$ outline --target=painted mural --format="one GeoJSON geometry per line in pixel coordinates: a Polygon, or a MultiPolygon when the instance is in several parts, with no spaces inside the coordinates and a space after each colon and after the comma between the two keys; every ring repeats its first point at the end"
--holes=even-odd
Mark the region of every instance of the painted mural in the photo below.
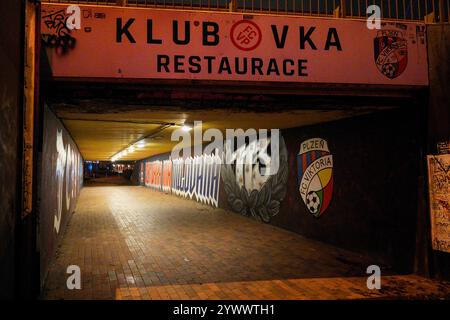
{"type": "Polygon", "coordinates": [[[39,219],[39,240],[41,271],[41,278],[45,278],[51,258],[55,253],[57,244],[63,233],[72,213],[75,209],[77,201],[83,182],[83,160],[77,146],[60,121],[46,105],[44,111],[43,142],[43,149],[41,155],[41,167],[39,171],[38,209],[39,219]]]}
{"type": "Polygon", "coordinates": [[[200,156],[172,159],[148,161],[145,164],[145,185],[154,189],[174,194],[178,196],[196,200],[196,201],[210,205],[218,208],[221,158],[218,154],[210,155],[204,154],[200,156]]]}
{"type": "Polygon", "coordinates": [[[145,186],[150,187],[157,190],[161,190],[162,188],[161,182],[162,176],[162,161],[158,160],[157,161],[147,162],[146,161],[145,168],[146,166],[145,182],[145,186]]]}
{"type": "Polygon", "coordinates": [[[181,196],[192,199],[194,197],[196,201],[218,207],[219,189],[220,175],[221,157],[217,155],[206,155],[176,159],[172,161],[172,193],[181,196]]]}
{"type": "Polygon", "coordinates": [[[330,153],[327,141],[320,138],[312,138],[302,142],[297,157],[299,189],[300,195],[309,212],[317,218],[321,216],[329,206],[331,202],[333,191],[333,157],[330,153]]]}
{"type": "Polygon", "coordinates": [[[65,211],[70,211],[71,206],[73,206],[72,202],[75,202],[81,187],[81,182],[83,178],[82,161],[81,155],[68,144],[65,145],[63,141],[63,131],[56,128],[56,152],[57,154],[55,168],[56,185],[57,187],[56,200],[57,204],[55,209],[54,222],[54,228],[57,234],[59,233],[63,208],[63,197],[65,197],[66,206],[65,211]]]}
{"type": "Polygon", "coordinates": [[[233,159],[232,163],[227,163],[222,166],[222,179],[227,197],[227,200],[233,211],[246,216],[251,216],[256,219],[264,222],[269,223],[273,217],[279,213],[281,203],[286,195],[287,187],[288,172],[287,151],[284,139],[280,136],[279,148],[278,152],[279,156],[279,167],[276,173],[272,174],[262,175],[263,163],[270,163],[272,156],[264,152],[270,145],[269,139],[258,139],[258,141],[244,145],[233,152],[233,159]],[[264,161],[258,156],[262,154],[270,158],[264,161]],[[257,159],[249,163],[243,159],[248,158],[257,159]]]}
{"type": "Polygon", "coordinates": [[[162,174],[163,178],[162,185],[162,190],[167,193],[171,192],[172,180],[172,161],[170,160],[164,160],[163,163],[162,170],[163,170],[162,174]]]}

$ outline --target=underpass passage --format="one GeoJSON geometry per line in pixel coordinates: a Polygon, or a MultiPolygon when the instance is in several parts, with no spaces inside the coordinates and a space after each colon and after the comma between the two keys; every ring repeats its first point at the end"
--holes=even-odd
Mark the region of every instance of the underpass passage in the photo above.
{"type": "Polygon", "coordinates": [[[383,274],[383,290],[368,290],[366,284],[366,267],[373,263],[370,259],[333,246],[305,238],[297,234],[235,214],[231,212],[139,186],[94,187],[83,188],[74,214],[70,220],[53,264],[50,268],[43,295],[44,299],[319,299],[424,296],[431,293],[450,298],[450,286],[415,276],[400,276],[383,274]],[[81,272],[81,290],[68,290],[66,286],[68,265],[79,265],[81,272]]]}

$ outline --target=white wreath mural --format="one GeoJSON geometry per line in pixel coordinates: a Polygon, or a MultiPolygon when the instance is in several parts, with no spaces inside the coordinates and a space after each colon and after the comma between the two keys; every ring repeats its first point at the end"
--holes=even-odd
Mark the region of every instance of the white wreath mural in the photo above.
{"type": "Polygon", "coordinates": [[[227,196],[227,200],[232,209],[236,212],[246,216],[251,216],[258,220],[269,223],[273,217],[279,213],[281,203],[286,195],[287,189],[288,170],[287,151],[284,140],[281,136],[280,138],[279,149],[279,168],[275,175],[261,176],[259,171],[260,169],[258,162],[252,165],[252,173],[250,176],[252,181],[243,181],[242,169],[233,164],[226,164],[222,165],[221,174],[227,196]]]}

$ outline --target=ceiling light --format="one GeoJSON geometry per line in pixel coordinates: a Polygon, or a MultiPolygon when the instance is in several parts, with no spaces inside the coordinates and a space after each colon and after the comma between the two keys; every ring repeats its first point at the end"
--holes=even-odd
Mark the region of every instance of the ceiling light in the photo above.
{"type": "Polygon", "coordinates": [[[135,145],[139,148],[143,148],[145,146],[145,142],[142,140],[140,141],[135,145]]]}
{"type": "Polygon", "coordinates": [[[192,123],[185,121],[181,128],[183,131],[187,132],[193,129],[193,123],[192,123]]]}
{"type": "MultiPolygon", "coordinates": [[[[163,130],[168,128],[172,126],[176,126],[178,124],[172,123],[165,123],[159,128],[157,132],[153,133],[143,136],[140,140],[132,142],[121,151],[117,153],[110,158],[112,162],[122,158],[128,154],[133,152],[137,149],[139,149],[144,148],[147,144],[146,140],[147,141],[157,134],[158,134],[163,130]]],[[[190,131],[193,127],[193,123],[189,124],[185,122],[182,126],[182,130],[186,131],[190,131]]]]}

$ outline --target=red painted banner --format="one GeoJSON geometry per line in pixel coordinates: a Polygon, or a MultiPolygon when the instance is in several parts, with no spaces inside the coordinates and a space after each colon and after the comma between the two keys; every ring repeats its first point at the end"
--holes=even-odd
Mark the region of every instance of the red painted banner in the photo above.
{"type": "Polygon", "coordinates": [[[171,191],[172,181],[172,164],[171,160],[164,160],[163,163],[163,182],[162,189],[167,192],[169,192],[171,191]]]}
{"type": "Polygon", "coordinates": [[[80,29],[68,30],[66,23],[71,13],[66,13],[67,5],[56,5],[42,4],[42,33],[52,71],[54,77],[82,77],[105,78],[224,80],[247,81],[280,81],[287,82],[406,85],[428,85],[425,25],[418,23],[383,22],[380,30],[368,30],[366,21],[356,20],[264,15],[245,15],[238,13],[221,13],[159,9],[91,6],[80,6],[81,20],[80,29]]]}

